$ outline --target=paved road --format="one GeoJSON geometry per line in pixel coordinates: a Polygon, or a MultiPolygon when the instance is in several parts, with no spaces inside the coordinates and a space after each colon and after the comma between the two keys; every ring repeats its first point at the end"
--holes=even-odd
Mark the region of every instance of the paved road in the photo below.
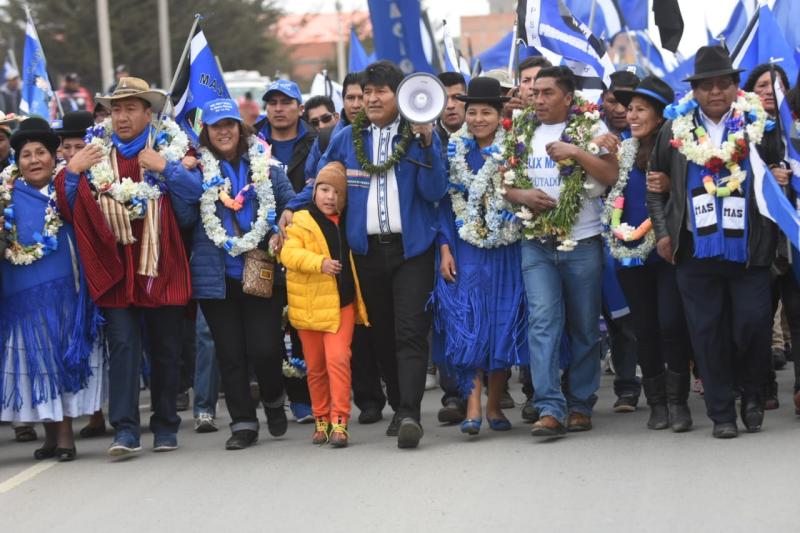
{"type": "MultiPolygon", "coordinates": [[[[783,532],[799,531],[796,496],[800,470],[797,459],[800,423],[791,405],[791,367],[779,372],[781,409],[768,413],[764,431],[726,442],[710,438],[711,423],[703,416],[702,399],[692,394],[695,430],[687,434],[645,430],[647,410],[643,408],[632,414],[613,414],[610,376],[604,376],[593,431],[550,442],[533,441],[517,410],[507,412],[515,426],[509,434],[485,432],[470,441],[452,427],[440,427],[435,421],[439,393],[427,392],[423,406],[425,434],[420,450],[397,450],[394,440],[383,436],[385,424],[352,427],[352,445],[343,451],[310,445],[311,427],[292,423],[283,439],[270,438],[264,426],[260,443],[247,451],[225,452],[226,428],[214,434],[194,435],[189,419],[184,420],[180,435],[181,450],[166,454],[150,453],[151,435],[144,435],[145,451],[130,460],[113,462],[105,455],[108,439],[78,440],[79,460],[73,463],[32,462],[32,451],[41,444],[14,444],[9,426],[0,427],[0,532],[83,532],[104,529],[116,533],[222,531],[426,532],[517,531],[736,532],[740,531],[783,532]]],[[[229,422],[224,411],[219,420],[223,427],[229,422]]],[[[517,399],[524,397],[516,386],[512,392],[517,399]]]]}

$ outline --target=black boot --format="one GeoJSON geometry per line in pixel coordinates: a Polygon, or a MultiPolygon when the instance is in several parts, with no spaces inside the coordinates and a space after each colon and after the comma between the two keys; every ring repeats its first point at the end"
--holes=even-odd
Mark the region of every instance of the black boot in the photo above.
{"type": "Polygon", "coordinates": [[[647,426],[650,429],[658,430],[665,429],[669,426],[669,422],[667,406],[667,399],[665,389],[665,375],[662,374],[654,378],[642,379],[642,386],[647,402],[651,410],[647,426]]]}
{"type": "Polygon", "coordinates": [[[666,372],[666,389],[669,411],[670,426],[674,432],[685,432],[690,430],[693,424],[691,414],[687,403],[690,385],[689,373],[678,373],[668,370],[666,372]]]}

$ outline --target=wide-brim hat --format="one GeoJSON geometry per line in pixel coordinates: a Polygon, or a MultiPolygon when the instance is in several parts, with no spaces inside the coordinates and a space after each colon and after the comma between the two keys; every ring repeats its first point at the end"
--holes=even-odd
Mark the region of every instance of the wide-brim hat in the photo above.
{"type": "Polygon", "coordinates": [[[10,137],[14,128],[16,124],[24,120],[27,117],[11,113],[7,114],[1,111],[0,112],[0,133],[4,134],[8,137],[10,137]]]}
{"type": "Polygon", "coordinates": [[[53,131],[62,138],[71,138],[78,137],[83,138],[86,134],[86,130],[90,127],[94,125],[94,120],[93,113],[86,111],[75,111],[65,113],[63,118],[61,127],[53,131]]]}
{"type": "Polygon", "coordinates": [[[164,92],[151,88],[147,82],[139,78],[131,77],[123,77],[119,81],[112,94],[103,96],[98,94],[94,100],[110,110],[112,101],[134,97],[147,101],[150,105],[152,110],[157,113],[161,111],[166,101],[167,96],[164,92]]]}
{"type": "Polygon", "coordinates": [[[514,84],[513,80],[509,74],[507,69],[492,69],[481,74],[485,77],[496,79],[500,84],[501,88],[508,90],[514,88],[514,84]]]}
{"type": "Polygon", "coordinates": [[[727,76],[743,72],[746,69],[738,69],[734,67],[731,59],[726,49],[721,46],[718,45],[714,46],[704,46],[699,49],[696,55],[695,60],[694,74],[683,80],[685,82],[695,81],[723,76],[727,76]]]}
{"type": "Polygon", "coordinates": [[[15,153],[18,154],[22,147],[29,141],[36,141],[40,142],[46,146],[50,152],[55,153],[61,143],[60,137],[53,131],[49,124],[45,119],[38,117],[32,117],[21,122],[19,127],[10,138],[9,142],[15,153]]]}
{"type": "Polygon", "coordinates": [[[614,96],[620,104],[627,107],[634,96],[639,96],[644,97],[661,105],[665,106],[673,103],[674,97],[674,93],[669,85],[659,78],[651,75],[641,81],[635,89],[620,89],[613,91],[614,96]]]}
{"type": "Polygon", "coordinates": [[[466,95],[457,95],[455,99],[468,103],[476,103],[501,104],[510,100],[510,97],[501,95],[503,93],[499,80],[492,78],[484,76],[474,78],[470,81],[466,95]]]}

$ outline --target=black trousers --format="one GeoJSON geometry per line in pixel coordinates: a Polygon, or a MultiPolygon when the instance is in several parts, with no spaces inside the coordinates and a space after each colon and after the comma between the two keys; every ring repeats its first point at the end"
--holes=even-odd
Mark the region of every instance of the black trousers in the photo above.
{"type": "Polygon", "coordinates": [[[771,361],[771,336],[772,326],[770,276],[768,267],[746,267],[742,264],[716,260],[688,258],[677,266],[677,281],[684,305],[690,337],[704,387],[704,397],[709,418],[718,423],[736,422],[734,390],[738,371],[744,399],[760,399],[760,390],[769,372],[771,361]]]}
{"type": "Polygon", "coordinates": [[[644,378],[653,378],[663,373],[666,368],[674,372],[685,374],[689,372],[690,344],[683,306],[676,278],[676,267],[663,261],[659,261],[641,266],[621,269],[617,272],[619,281],[631,310],[633,326],[638,343],[638,360],[644,378]]]}
{"type": "MultiPolygon", "coordinates": [[[[800,387],[800,287],[795,279],[794,274],[790,268],[790,271],[775,278],[773,282],[773,316],[777,308],[778,302],[782,301],[790,331],[791,340],[792,344],[791,349],[791,355],[794,366],[795,383],[794,386],[795,393],[800,387]]],[[[774,370],[772,376],[774,380],[774,370]]]]}
{"type": "Polygon", "coordinates": [[[240,281],[226,278],[226,299],[207,299],[199,301],[213,338],[227,407],[232,420],[231,430],[248,429],[258,431],[259,425],[255,406],[250,395],[248,367],[252,367],[258,381],[263,402],[267,405],[283,401],[282,359],[285,351],[281,324],[282,312],[286,302],[285,291],[276,286],[272,298],[262,298],[244,294],[240,281]]]}
{"type": "Polygon", "coordinates": [[[426,308],[434,278],[434,247],[418,256],[405,260],[402,242],[398,239],[390,243],[380,244],[371,239],[368,254],[354,256],[361,287],[371,326],[356,332],[358,340],[353,346],[353,381],[360,380],[359,402],[368,401],[364,394],[371,394],[376,406],[381,406],[382,392],[378,395],[381,376],[386,383],[388,402],[400,417],[420,418],[420,405],[424,392],[428,360],[428,335],[431,325],[431,314],[426,308]]]}
{"type": "Polygon", "coordinates": [[[147,349],[151,365],[149,382],[153,412],[150,418],[150,429],[154,434],[177,433],[180,419],[176,412],[176,397],[179,391],[181,357],[185,306],[167,306],[155,308],[103,308],[106,321],[105,329],[109,350],[109,419],[116,432],[126,430],[136,436],[140,436],[139,399],[143,347],[147,349]],[[147,332],[145,341],[143,326],[147,332]]]}
{"type": "Polygon", "coordinates": [[[183,334],[183,344],[181,354],[181,364],[179,386],[179,392],[185,392],[193,387],[197,355],[196,338],[196,328],[194,319],[184,317],[183,334]]]}

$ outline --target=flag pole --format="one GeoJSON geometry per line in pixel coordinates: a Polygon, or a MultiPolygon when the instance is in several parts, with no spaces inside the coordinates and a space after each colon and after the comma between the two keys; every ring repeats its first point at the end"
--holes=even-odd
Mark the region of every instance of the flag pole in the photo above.
{"type": "Polygon", "coordinates": [[[200,21],[203,17],[199,13],[194,15],[194,21],[190,31],[176,69],[167,92],[167,99],[158,116],[156,130],[153,139],[156,139],[161,131],[163,124],[163,119],[165,116],[168,109],[172,106],[171,97],[189,51],[192,39],[193,39],[196,29],[200,21]]]}
{"type": "Polygon", "coordinates": [[[733,50],[730,54],[730,56],[732,59],[736,57],[741,50],[744,45],[747,38],[752,31],[759,18],[759,11],[757,8],[753,17],[749,22],[746,28],[740,37],[733,50]]]}
{"type": "MultiPolygon", "coordinates": [[[[773,91],[773,98],[776,107],[774,121],[775,119],[775,127],[777,132],[783,132],[781,123],[780,110],[778,107],[777,95],[775,93],[775,84],[777,75],[774,64],[782,60],[770,57],[769,63],[769,69],[771,82],[771,86],[773,91]]],[[[786,239],[787,249],[787,256],[789,264],[792,264],[792,248],[791,239],[786,239]]],[[[780,187],[787,198],[789,197],[789,187],[784,185],[780,187]]],[[[781,160],[781,168],[784,168],[785,162],[781,160]]],[[[790,138],[785,140],[784,142],[791,142],[790,138]]],[[[781,134],[778,138],[782,138],[781,134]]],[[[784,99],[786,97],[784,93],[784,99]]]]}
{"type": "Polygon", "coordinates": [[[515,3],[515,16],[512,33],[512,41],[509,55],[508,70],[509,77],[513,80],[515,80],[515,63],[517,59],[518,33],[518,0],[515,3]]]}
{"type": "MultiPolygon", "coordinates": [[[[64,112],[60,100],[54,90],[48,74],[47,78],[50,96],[55,99],[56,103],[56,107],[59,114],[59,117],[63,118],[64,112]]],[[[24,7],[26,14],[27,20],[31,22],[37,37],[38,43],[44,57],[44,50],[41,41],[38,37],[38,31],[36,31],[34,22],[27,2],[24,7]]],[[[45,59],[45,65],[46,63],[46,57],[45,59]]]]}

